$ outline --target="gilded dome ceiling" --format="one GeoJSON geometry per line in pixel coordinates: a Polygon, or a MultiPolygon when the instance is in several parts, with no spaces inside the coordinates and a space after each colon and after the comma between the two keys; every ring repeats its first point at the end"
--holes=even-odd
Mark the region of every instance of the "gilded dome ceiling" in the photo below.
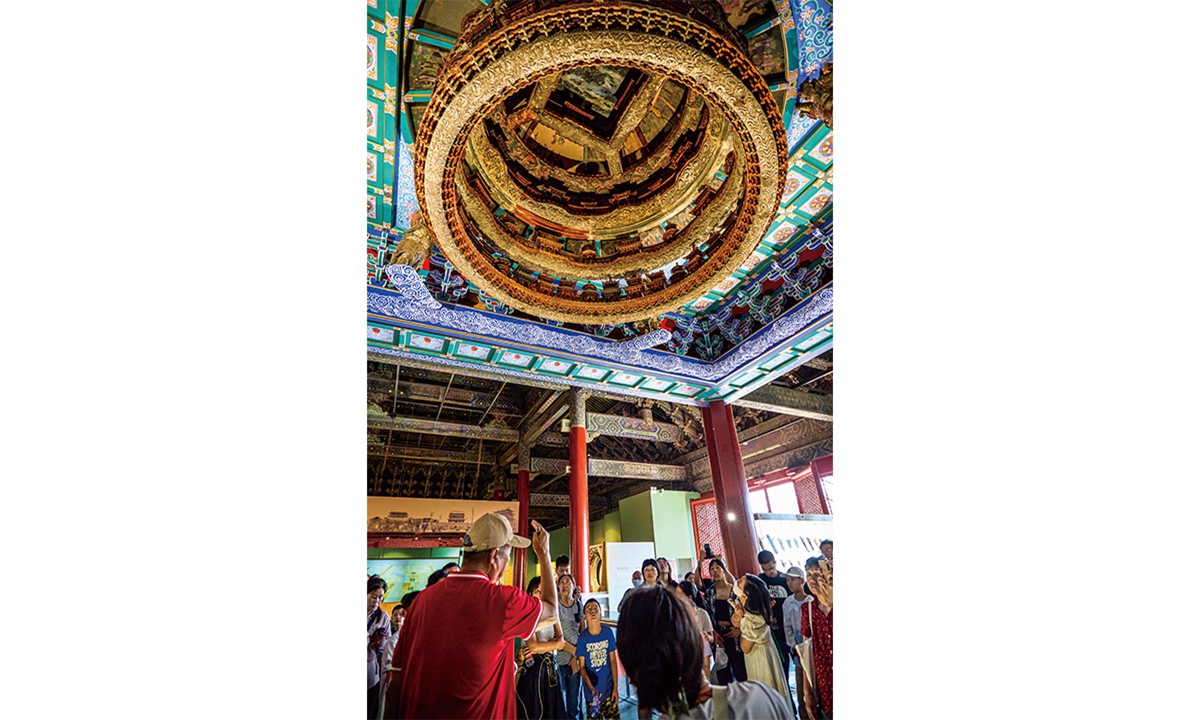
{"type": "Polygon", "coordinates": [[[563,2],[544,0],[497,0],[463,18],[460,37],[439,71],[415,137],[415,187],[429,232],[443,254],[467,279],[493,297],[534,316],[570,323],[628,322],[656,318],[699,298],[741,265],[760,243],[779,205],[786,169],[786,138],[780,110],[760,72],[748,58],[745,38],[733,31],[716,2],[653,1],[563,2]]]}

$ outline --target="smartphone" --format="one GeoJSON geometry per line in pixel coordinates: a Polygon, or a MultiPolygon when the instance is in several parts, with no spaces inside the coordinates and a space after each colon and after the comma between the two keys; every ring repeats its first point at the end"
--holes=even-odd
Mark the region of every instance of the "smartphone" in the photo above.
{"type": "Polygon", "coordinates": [[[713,552],[709,543],[706,543],[703,545],[704,557],[706,560],[715,558],[715,554],[713,552]]]}

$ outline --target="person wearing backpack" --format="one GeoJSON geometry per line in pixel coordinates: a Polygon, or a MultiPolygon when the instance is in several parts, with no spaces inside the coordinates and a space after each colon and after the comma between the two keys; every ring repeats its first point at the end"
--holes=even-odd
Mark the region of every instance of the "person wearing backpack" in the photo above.
{"type": "Polygon", "coordinates": [[[582,601],[575,595],[575,583],[570,573],[562,573],[557,579],[559,623],[562,629],[564,646],[557,654],[558,669],[562,687],[565,692],[565,704],[567,716],[573,720],[579,717],[581,710],[582,681],[576,656],[576,646],[583,621],[582,601]]]}

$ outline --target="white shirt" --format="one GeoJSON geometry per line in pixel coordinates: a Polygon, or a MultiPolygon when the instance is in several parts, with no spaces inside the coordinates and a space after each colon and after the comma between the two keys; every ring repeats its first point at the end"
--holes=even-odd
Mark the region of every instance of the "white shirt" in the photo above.
{"type": "MultiPolygon", "coordinates": [[[[794,720],[795,715],[784,699],[773,689],[757,681],[740,681],[725,687],[727,693],[728,713],[729,720],[794,720]]],[[[709,699],[692,708],[687,716],[680,716],[694,720],[713,720],[713,699],[709,699]]],[[[717,690],[714,685],[714,695],[717,690]]]]}

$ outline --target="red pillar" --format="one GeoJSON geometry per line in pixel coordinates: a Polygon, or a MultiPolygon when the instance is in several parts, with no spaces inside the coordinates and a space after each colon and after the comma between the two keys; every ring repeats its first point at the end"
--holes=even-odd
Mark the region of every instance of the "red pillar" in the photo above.
{"type": "Polygon", "coordinates": [[[587,477],[586,394],[573,389],[571,395],[569,445],[570,470],[569,491],[569,525],[571,566],[575,580],[582,593],[591,593],[588,558],[589,546],[589,526],[587,477]]]}
{"type": "Polygon", "coordinates": [[[739,578],[743,574],[760,572],[757,562],[758,546],[754,528],[748,488],[731,407],[718,399],[702,409],[703,423],[723,544],[728,555],[726,563],[730,572],[739,578]]]}
{"type": "MultiPolygon", "coordinates": [[[[528,444],[522,443],[519,447],[519,468],[517,478],[518,521],[515,533],[527,538],[531,536],[530,516],[530,450],[528,444]]],[[[527,553],[526,549],[515,549],[512,560],[513,566],[513,579],[514,587],[524,589],[526,581],[525,574],[527,553]]]]}

